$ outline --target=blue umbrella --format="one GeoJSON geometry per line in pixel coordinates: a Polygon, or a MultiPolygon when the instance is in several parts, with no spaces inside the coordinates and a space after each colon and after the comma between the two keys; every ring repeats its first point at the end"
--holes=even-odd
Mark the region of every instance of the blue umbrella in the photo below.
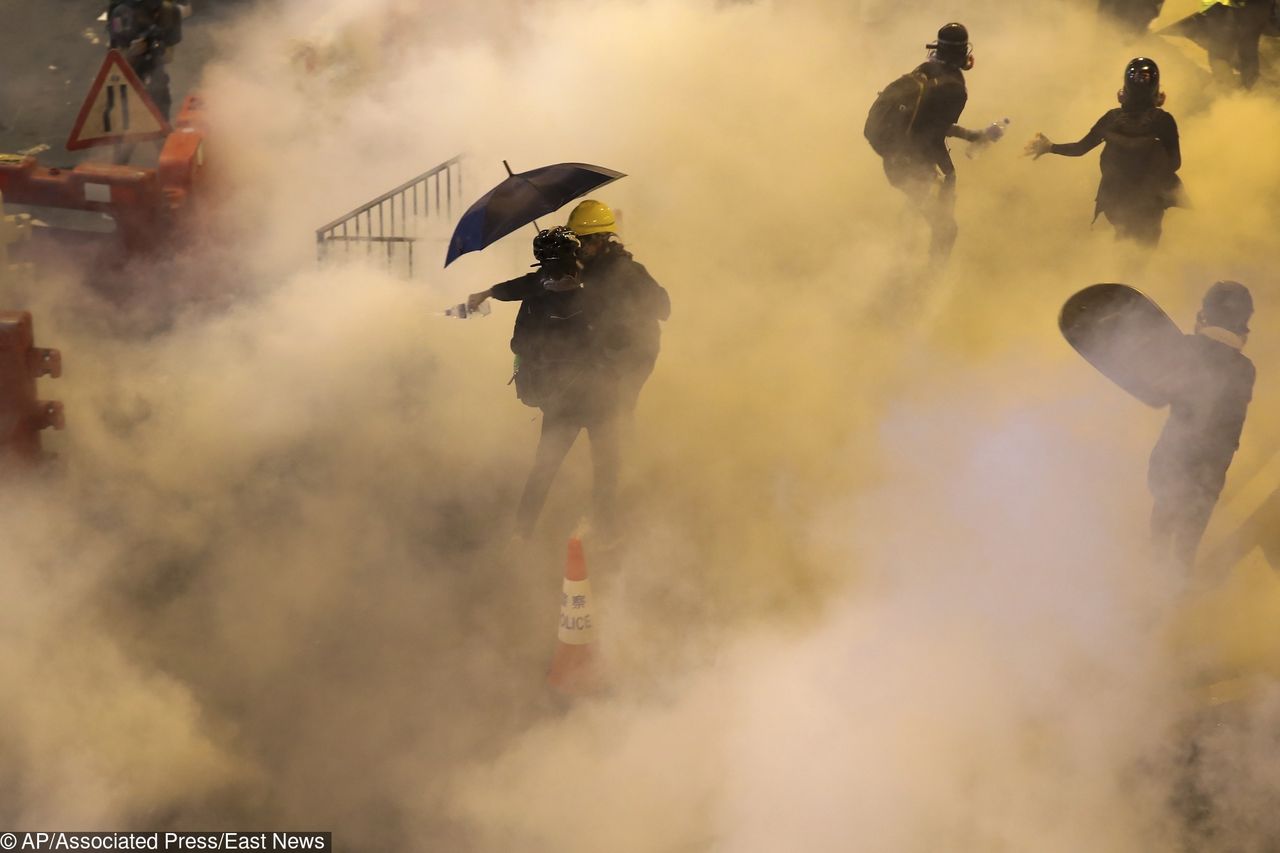
{"type": "Polygon", "coordinates": [[[564,163],[551,165],[520,173],[512,173],[505,160],[508,176],[505,180],[479,199],[463,214],[452,235],[445,263],[446,267],[463,254],[482,249],[541,216],[554,212],[568,202],[622,177],[623,173],[602,167],[583,163],[564,163]]]}

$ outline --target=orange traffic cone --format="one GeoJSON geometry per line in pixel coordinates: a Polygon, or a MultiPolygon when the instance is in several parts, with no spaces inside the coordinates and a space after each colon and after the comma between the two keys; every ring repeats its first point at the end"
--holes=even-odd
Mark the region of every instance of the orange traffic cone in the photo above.
{"type": "Polygon", "coordinates": [[[559,625],[558,642],[548,675],[548,683],[554,688],[565,693],[578,693],[589,692],[598,686],[592,643],[595,638],[595,628],[592,611],[590,589],[581,540],[576,536],[569,539],[559,625]]]}

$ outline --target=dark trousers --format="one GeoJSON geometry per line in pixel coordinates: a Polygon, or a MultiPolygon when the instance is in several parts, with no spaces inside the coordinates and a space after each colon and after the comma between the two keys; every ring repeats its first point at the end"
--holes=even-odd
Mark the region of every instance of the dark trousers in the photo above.
{"type": "Polygon", "coordinates": [[[620,437],[617,417],[612,411],[585,416],[574,411],[553,409],[544,411],[540,437],[533,466],[526,482],[517,513],[517,524],[520,535],[530,536],[533,532],[556,474],[580,432],[585,429],[590,440],[593,472],[593,521],[599,531],[607,536],[615,534],[616,497],[620,462],[620,437]]]}
{"type": "Polygon", "coordinates": [[[1154,552],[1159,559],[1171,558],[1179,566],[1188,570],[1193,567],[1199,545],[1210,519],[1219,494],[1188,484],[1166,483],[1152,489],[1154,500],[1150,523],[1151,538],[1154,552]]]}
{"type": "Polygon", "coordinates": [[[171,121],[172,98],[170,88],[170,77],[163,56],[156,53],[148,53],[129,60],[131,66],[146,90],[146,94],[156,106],[167,122],[171,121]]]}
{"type": "Polygon", "coordinates": [[[170,78],[164,64],[157,64],[143,80],[149,96],[155,104],[167,122],[171,121],[171,114],[172,100],[170,88],[170,78]]]}
{"type": "Polygon", "coordinates": [[[1162,234],[1162,223],[1165,210],[1161,205],[1149,205],[1142,207],[1122,207],[1107,209],[1103,211],[1114,228],[1117,239],[1127,239],[1152,249],[1157,246],[1162,234]]]}
{"type": "MultiPolygon", "coordinates": [[[[147,95],[157,107],[166,122],[171,122],[171,112],[172,102],[170,88],[170,78],[166,69],[162,64],[156,64],[144,73],[138,73],[144,85],[147,95]]],[[[116,147],[114,162],[118,165],[128,164],[132,158],[136,145],[131,144],[116,147]]]]}
{"type": "Polygon", "coordinates": [[[639,394],[654,369],[657,355],[655,351],[651,356],[641,356],[628,360],[620,369],[617,387],[618,410],[621,417],[629,419],[633,416],[638,403],[639,394]]]}
{"type": "Polygon", "coordinates": [[[948,260],[958,234],[958,226],[954,215],[955,201],[955,184],[954,173],[943,178],[934,164],[921,162],[908,158],[886,157],[883,164],[885,173],[892,186],[902,191],[925,219],[931,229],[930,260],[935,265],[943,264],[948,260]]]}
{"type": "Polygon", "coordinates": [[[1223,10],[1227,16],[1220,24],[1221,28],[1207,44],[1211,65],[1226,66],[1239,72],[1240,82],[1244,88],[1252,88],[1260,76],[1259,42],[1271,15],[1271,3],[1255,1],[1249,5],[1241,7],[1228,7],[1223,10]]]}

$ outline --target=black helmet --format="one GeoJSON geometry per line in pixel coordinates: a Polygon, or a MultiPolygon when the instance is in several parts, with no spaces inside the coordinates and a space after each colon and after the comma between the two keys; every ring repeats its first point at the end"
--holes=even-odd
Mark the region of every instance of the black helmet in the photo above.
{"type": "Polygon", "coordinates": [[[1240,335],[1245,335],[1249,332],[1248,323],[1254,310],[1252,297],[1248,288],[1239,282],[1226,280],[1217,282],[1209,288],[1204,297],[1200,317],[1204,324],[1223,328],[1240,335]]]}
{"type": "Polygon", "coordinates": [[[1153,60],[1143,57],[1138,57],[1131,60],[1125,68],[1122,95],[1122,104],[1134,108],[1141,108],[1156,105],[1160,82],[1159,68],[1153,60]]]}
{"type": "Polygon", "coordinates": [[[557,226],[550,229],[540,230],[533,240],[533,252],[536,259],[540,264],[544,264],[560,261],[566,261],[574,258],[580,244],[578,236],[571,230],[564,226],[557,226]]]}
{"type": "Polygon", "coordinates": [[[939,60],[957,65],[965,65],[968,60],[971,50],[967,28],[958,22],[951,22],[938,29],[937,40],[926,45],[927,49],[933,51],[939,60]]]}

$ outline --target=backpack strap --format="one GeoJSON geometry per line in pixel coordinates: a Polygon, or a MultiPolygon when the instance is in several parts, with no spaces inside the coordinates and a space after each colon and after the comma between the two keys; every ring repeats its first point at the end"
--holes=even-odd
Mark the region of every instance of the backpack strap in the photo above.
{"type": "Polygon", "coordinates": [[[906,134],[908,138],[911,136],[923,98],[927,83],[927,78],[918,69],[910,72],[910,76],[916,81],[920,88],[912,113],[911,118],[907,125],[906,134]]]}

